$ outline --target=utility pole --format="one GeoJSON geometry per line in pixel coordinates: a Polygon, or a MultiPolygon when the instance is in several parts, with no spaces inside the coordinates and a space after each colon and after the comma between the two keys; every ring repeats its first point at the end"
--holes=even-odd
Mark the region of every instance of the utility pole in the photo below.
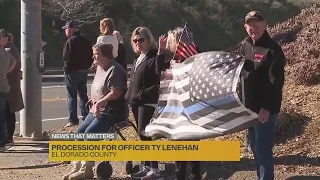
{"type": "Polygon", "coordinates": [[[23,76],[22,84],[21,85],[22,89],[22,93],[25,107],[20,113],[20,136],[25,137],[30,137],[34,140],[42,137],[42,76],[39,65],[41,54],[41,39],[42,34],[41,15],[41,0],[21,0],[21,56],[23,76]]]}

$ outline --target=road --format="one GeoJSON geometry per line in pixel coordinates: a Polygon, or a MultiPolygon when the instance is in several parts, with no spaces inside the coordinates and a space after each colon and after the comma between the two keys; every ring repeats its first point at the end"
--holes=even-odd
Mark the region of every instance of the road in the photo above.
{"type": "MultiPolygon", "coordinates": [[[[64,82],[46,82],[48,83],[43,83],[42,88],[42,129],[45,130],[49,130],[49,129],[62,127],[67,124],[68,118],[68,113],[66,101],[66,88],[64,84],[64,82]]],[[[15,132],[19,132],[20,128],[19,123],[20,120],[19,113],[16,113],[17,121],[16,128],[15,132]]],[[[88,95],[90,94],[90,90],[92,81],[89,81],[87,86],[88,88],[88,95]]],[[[78,115],[81,116],[81,115],[80,111],[78,106],[78,115]]]]}

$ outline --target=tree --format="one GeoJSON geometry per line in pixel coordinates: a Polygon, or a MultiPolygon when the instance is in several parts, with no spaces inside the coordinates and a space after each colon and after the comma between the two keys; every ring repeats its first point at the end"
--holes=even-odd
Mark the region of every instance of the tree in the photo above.
{"type": "Polygon", "coordinates": [[[89,24],[98,21],[96,20],[102,17],[105,12],[104,13],[106,4],[107,5],[106,0],[44,0],[43,4],[42,6],[44,11],[46,11],[54,16],[59,16],[61,20],[73,20],[78,22],[80,27],[81,26],[85,24],[89,24]]]}

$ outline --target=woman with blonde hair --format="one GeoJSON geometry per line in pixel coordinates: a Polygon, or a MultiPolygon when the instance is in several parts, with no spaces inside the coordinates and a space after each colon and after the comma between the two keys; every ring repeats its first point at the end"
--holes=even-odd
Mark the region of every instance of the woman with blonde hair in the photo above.
{"type": "MultiPolygon", "coordinates": [[[[175,169],[174,178],[177,180],[184,180],[189,178],[186,177],[186,173],[188,162],[191,172],[189,179],[197,180],[201,180],[200,162],[198,161],[186,162],[188,161],[176,161],[175,164],[176,168],[175,169]]],[[[180,38],[183,31],[183,27],[177,27],[173,30],[169,30],[167,36],[166,49],[174,53],[172,58],[171,63],[182,63],[185,59],[185,58],[176,53],[177,48],[179,44],[180,38]]],[[[191,38],[193,41],[193,38],[191,34],[190,32],[191,38]]],[[[198,52],[200,52],[199,51],[198,47],[196,47],[198,52]]]]}
{"type": "MultiPolygon", "coordinates": [[[[161,72],[164,68],[165,64],[163,50],[165,50],[165,36],[159,36],[159,42],[157,43],[149,29],[145,27],[138,27],[132,32],[131,42],[132,48],[136,55],[133,61],[133,65],[131,69],[129,87],[125,97],[129,103],[137,126],[139,136],[142,141],[150,141],[153,139],[144,135],[144,130],[145,128],[152,118],[158,103],[159,97],[159,89],[161,72]]],[[[145,165],[140,172],[131,175],[132,178],[139,178],[144,179],[146,178],[157,179],[161,177],[157,161],[148,161],[143,163],[145,165]]]]}
{"type": "Polygon", "coordinates": [[[97,39],[96,45],[97,44],[104,43],[111,44],[113,47],[113,55],[115,59],[118,55],[118,45],[119,43],[117,37],[114,36],[113,33],[115,29],[115,26],[113,20],[110,18],[105,18],[101,20],[100,23],[99,29],[101,34],[100,35],[97,39]]]}
{"type": "Polygon", "coordinates": [[[179,27],[178,27],[173,30],[169,30],[167,34],[168,35],[167,40],[166,48],[172,52],[175,52],[178,43],[181,35],[183,31],[183,28],[179,27]]]}
{"type": "MultiPolygon", "coordinates": [[[[176,52],[176,51],[179,44],[180,38],[183,31],[183,28],[181,27],[176,27],[175,29],[171,30],[169,30],[167,34],[167,38],[166,49],[174,53],[173,60],[172,58],[173,62],[171,63],[180,63],[184,61],[186,59],[178,55],[176,52]]],[[[189,37],[193,40],[192,32],[191,34],[189,31],[190,36],[192,37],[189,37]]],[[[196,47],[198,52],[200,52],[199,51],[198,47],[196,47]]]]}

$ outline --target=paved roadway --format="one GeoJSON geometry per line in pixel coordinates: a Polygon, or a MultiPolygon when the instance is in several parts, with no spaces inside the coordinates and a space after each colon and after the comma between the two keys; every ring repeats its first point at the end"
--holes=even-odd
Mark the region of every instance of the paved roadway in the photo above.
{"type": "MultiPolygon", "coordinates": [[[[47,82],[42,84],[42,124],[43,130],[49,130],[49,129],[62,127],[67,124],[68,118],[68,112],[66,102],[66,88],[64,84],[64,82],[47,82]]],[[[19,132],[20,128],[19,124],[20,116],[19,118],[19,113],[16,113],[17,121],[16,128],[16,132],[19,132]]],[[[88,94],[89,96],[92,81],[89,81],[87,86],[88,88],[88,94]]],[[[81,116],[81,114],[78,106],[78,115],[81,116]]]]}

